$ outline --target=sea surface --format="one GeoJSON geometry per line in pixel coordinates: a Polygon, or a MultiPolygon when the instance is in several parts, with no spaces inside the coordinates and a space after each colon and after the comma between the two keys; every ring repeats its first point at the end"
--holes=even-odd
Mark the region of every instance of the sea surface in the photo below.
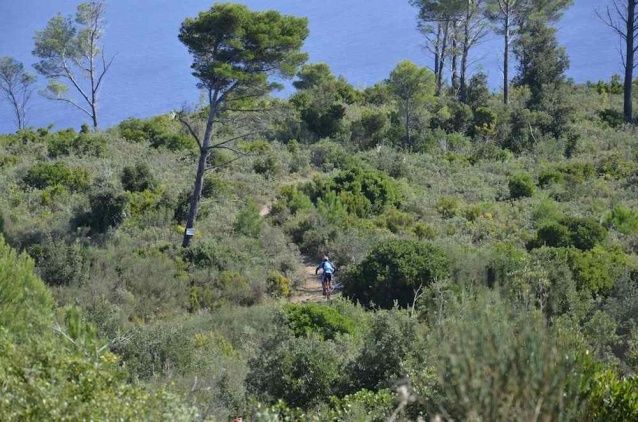
{"type": "MultiPolygon", "coordinates": [[[[146,117],[174,110],[185,104],[196,104],[200,97],[190,72],[190,58],[185,48],[176,37],[182,20],[212,6],[211,0],[109,0],[108,5],[108,25],[105,37],[106,55],[117,55],[114,64],[104,83],[100,101],[101,127],[108,127],[128,117],[146,117]]],[[[423,38],[416,29],[416,10],[405,0],[242,0],[253,9],[276,9],[287,14],[309,17],[310,35],[305,45],[311,62],[327,62],[336,74],[343,75],[357,87],[365,87],[385,78],[400,60],[409,59],[421,65],[431,66],[432,60],[423,47],[423,38]]],[[[619,40],[596,16],[595,9],[604,7],[608,0],[577,0],[558,24],[560,42],[566,47],[571,61],[569,76],[578,82],[607,79],[614,73],[620,73],[619,40]]],[[[43,28],[51,17],[58,13],[69,15],[73,13],[79,0],[0,0],[0,56],[13,56],[30,67],[35,60],[32,56],[34,32],[43,28]]],[[[77,128],[89,119],[70,106],[44,99],[36,94],[29,113],[29,123],[34,126],[52,125],[57,129],[69,127],[77,128]]],[[[472,71],[482,70],[488,73],[493,89],[501,89],[502,67],[499,63],[502,50],[500,37],[491,35],[472,53],[472,71]]],[[[10,109],[4,104],[0,104],[0,133],[15,131],[10,109]]],[[[40,78],[39,89],[47,84],[40,78]]],[[[280,96],[292,92],[288,87],[280,96]]]]}

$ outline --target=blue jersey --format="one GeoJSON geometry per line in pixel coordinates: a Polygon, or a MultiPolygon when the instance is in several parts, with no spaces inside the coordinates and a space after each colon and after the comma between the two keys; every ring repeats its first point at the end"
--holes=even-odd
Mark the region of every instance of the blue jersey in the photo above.
{"type": "Polygon", "coordinates": [[[325,261],[321,263],[317,269],[322,269],[324,274],[333,274],[335,270],[334,266],[329,261],[325,261]]]}

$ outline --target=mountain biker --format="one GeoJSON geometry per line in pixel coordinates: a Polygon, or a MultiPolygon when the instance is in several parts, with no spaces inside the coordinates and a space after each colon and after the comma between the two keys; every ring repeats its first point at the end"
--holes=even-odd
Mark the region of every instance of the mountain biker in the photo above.
{"type": "Polygon", "coordinates": [[[322,286],[324,291],[324,295],[330,296],[329,295],[332,289],[332,285],[331,284],[333,275],[336,271],[336,267],[330,261],[329,256],[324,256],[322,261],[316,269],[315,273],[316,275],[321,268],[322,272],[322,286]]]}

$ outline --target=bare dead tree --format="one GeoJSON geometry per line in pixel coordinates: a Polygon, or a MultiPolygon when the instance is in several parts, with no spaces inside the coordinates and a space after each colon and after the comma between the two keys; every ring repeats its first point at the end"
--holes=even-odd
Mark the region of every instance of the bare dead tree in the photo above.
{"type": "Polygon", "coordinates": [[[623,112],[625,121],[629,123],[633,121],[633,76],[636,65],[635,55],[638,50],[638,45],[636,45],[636,37],[638,34],[638,11],[636,8],[637,0],[611,0],[611,3],[603,10],[596,10],[598,17],[619,36],[624,45],[624,51],[621,51],[621,57],[624,69],[624,101],[623,112]]]}
{"type": "Polygon", "coordinates": [[[35,82],[35,77],[24,70],[24,65],[9,57],[2,57],[0,60],[0,93],[13,109],[18,130],[25,129],[27,122],[27,107],[33,92],[33,85],[35,82]]]}

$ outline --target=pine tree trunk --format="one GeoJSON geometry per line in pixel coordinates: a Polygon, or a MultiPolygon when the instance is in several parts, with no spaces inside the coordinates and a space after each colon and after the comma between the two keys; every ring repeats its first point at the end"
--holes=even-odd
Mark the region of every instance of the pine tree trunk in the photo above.
{"type": "Polygon", "coordinates": [[[627,7],[627,16],[626,23],[627,27],[626,31],[626,54],[624,88],[624,118],[627,123],[633,122],[633,81],[634,59],[634,43],[635,45],[634,33],[636,4],[636,0],[628,0],[627,7]]]}
{"type": "Polygon", "coordinates": [[[504,46],[503,69],[503,90],[504,94],[503,99],[505,105],[509,104],[509,48],[510,40],[509,42],[510,32],[510,17],[508,12],[505,17],[504,30],[504,46]]]}
{"type": "Polygon", "coordinates": [[[204,177],[206,169],[206,165],[211,152],[211,142],[213,131],[213,126],[217,113],[217,91],[213,96],[209,90],[209,114],[206,129],[200,150],[200,154],[194,186],[190,201],[190,205],[189,212],[184,233],[182,247],[187,248],[190,246],[194,233],[194,229],[197,218],[200,203],[204,177]]]}

